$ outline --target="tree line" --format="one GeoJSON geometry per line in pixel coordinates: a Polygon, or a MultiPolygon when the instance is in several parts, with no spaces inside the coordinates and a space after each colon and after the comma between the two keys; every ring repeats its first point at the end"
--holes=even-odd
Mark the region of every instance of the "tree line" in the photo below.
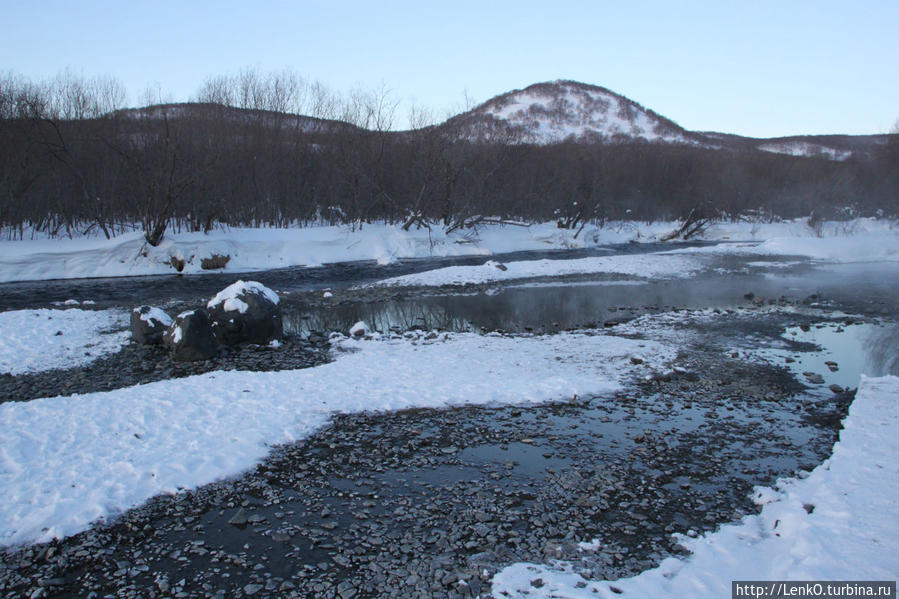
{"type": "Polygon", "coordinates": [[[899,210],[899,135],[872,155],[837,162],[818,157],[794,157],[749,150],[713,150],[695,146],[640,143],[562,143],[546,146],[523,144],[503,133],[472,141],[450,126],[436,124],[428,111],[412,110],[409,130],[397,131],[397,103],[386,88],[340,94],[288,72],[266,74],[246,69],[236,74],[207,78],[191,102],[125,109],[125,88],[113,78],[85,78],[66,71],[50,81],[33,82],[12,73],[0,76],[0,228],[15,237],[33,230],[59,236],[92,228],[110,237],[139,225],[149,244],[157,245],[169,230],[207,231],[217,226],[277,226],[339,224],[361,227],[375,221],[452,231],[495,220],[510,222],[556,221],[560,227],[579,229],[586,223],[613,219],[658,220],[698,215],[739,217],[750,213],[767,218],[804,216],[835,217],[878,213],[895,217],[899,210]]]}

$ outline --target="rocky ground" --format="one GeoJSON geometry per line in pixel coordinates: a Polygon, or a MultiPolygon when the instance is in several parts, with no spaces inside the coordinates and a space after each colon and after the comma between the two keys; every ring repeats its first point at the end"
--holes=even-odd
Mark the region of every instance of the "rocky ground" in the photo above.
{"type": "Polygon", "coordinates": [[[36,398],[104,391],[173,378],[179,378],[216,370],[244,370],[269,371],[302,368],[320,364],[328,360],[328,347],[324,337],[303,338],[288,334],[278,347],[256,345],[222,346],[217,356],[209,360],[196,362],[173,362],[164,346],[144,346],[134,343],[127,344],[117,353],[100,358],[84,367],[20,375],[0,374],[0,403],[7,401],[24,401],[36,398]]]}
{"type": "MultiPolygon", "coordinates": [[[[304,441],[275,448],[268,460],[243,476],[152,501],[81,534],[52,543],[10,550],[0,556],[0,597],[483,597],[496,570],[513,562],[562,559],[574,562],[587,577],[613,578],[634,574],[679,551],[675,533],[699,534],[758,510],[751,500],[752,488],[815,466],[828,455],[853,392],[813,397],[782,366],[758,364],[728,351],[732,338],[776,339],[786,325],[817,323],[823,315],[778,309],[777,303],[768,310],[725,313],[711,325],[685,317],[677,326],[695,333],[678,358],[679,372],[632,380],[621,394],[539,406],[410,411],[335,416],[330,426],[304,441]]],[[[327,358],[325,340],[289,338],[281,348],[247,347],[203,364],[173,365],[161,350],[130,346],[84,370],[0,378],[2,398],[15,399],[105,389],[221,368],[276,369],[312,365],[327,358]]],[[[747,297],[750,309],[763,303],[747,297]]]]}

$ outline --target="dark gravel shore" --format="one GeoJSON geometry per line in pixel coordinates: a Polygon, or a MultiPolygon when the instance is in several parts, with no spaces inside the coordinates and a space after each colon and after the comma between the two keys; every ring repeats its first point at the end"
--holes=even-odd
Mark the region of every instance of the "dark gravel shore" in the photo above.
{"type": "MultiPolygon", "coordinates": [[[[822,316],[773,308],[720,315],[714,326],[692,321],[688,312],[678,327],[693,333],[677,361],[682,371],[632,380],[620,394],[538,406],[490,407],[337,415],[327,428],[303,441],[275,448],[266,461],[240,477],[171,496],[158,497],[110,522],[61,541],[9,550],[0,556],[0,597],[442,597],[484,597],[495,571],[518,561],[569,560],[587,577],[615,578],[635,574],[680,551],[672,533],[699,534],[758,510],[750,498],[752,488],[812,468],[828,455],[853,392],[818,399],[804,394],[805,387],[780,366],[748,362],[725,351],[735,338],[778,339],[785,325],[813,323],[822,316]],[[599,538],[595,547],[578,545],[599,538]]],[[[69,371],[1,379],[0,388],[7,399],[103,389],[223,368],[265,370],[313,365],[326,359],[325,341],[289,338],[281,348],[248,347],[202,364],[174,366],[160,350],[132,346],[93,364],[83,377],[69,371]]]]}

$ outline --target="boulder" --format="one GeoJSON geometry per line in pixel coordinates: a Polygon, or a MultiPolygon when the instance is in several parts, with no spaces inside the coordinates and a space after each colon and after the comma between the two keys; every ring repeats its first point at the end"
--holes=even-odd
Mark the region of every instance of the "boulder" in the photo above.
{"type": "Polygon", "coordinates": [[[163,336],[163,341],[166,347],[170,350],[172,359],[176,361],[196,361],[209,359],[218,352],[218,344],[207,312],[201,309],[180,313],[163,336]]]}
{"type": "Polygon", "coordinates": [[[215,334],[220,343],[231,345],[243,343],[267,344],[283,337],[283,329],[281,309],[277,293],[255,281],[238,281],[217,294],[207,305],[215,334]]]}
{"type": "Polygon", "coordinates": [[[167,329],[172,323],[172,318],[166,313],[158,308],[146,305],[143,305],[133,309],[131,315],[131,328],[132,338],[138,343],[145,345],[157,345],[163,343],[163,335],[167,329]]]}
{"type": "Polygon", "coordinates": [[[357,321],[349,330],[349,335],[352,337],[361,338],[370,333],[370,329],[368,325],[363,321],[357,321]]]}

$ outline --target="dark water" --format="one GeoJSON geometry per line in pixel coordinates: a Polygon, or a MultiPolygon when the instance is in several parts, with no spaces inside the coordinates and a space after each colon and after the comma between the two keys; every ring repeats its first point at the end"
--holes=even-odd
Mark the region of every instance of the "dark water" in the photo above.
{"type": "Polygon", "coordinates": [[[479,265],[490,259],[508,261],[580,258],[601,255],[642,253],[707,244],[697,242],[677,244],[621,244],[605,247],[575,250],[524,251],[492,256],[471,256],[398,260],[394,264],[380,265],[373,261],[361,261],[330,264],[322,267],[295,267],[247,273],[206,274],[185,276],[176,274],[160,276],[79,279],[4,283],[0,284],[0,311],[37,307],[73,299],[80,301],[91,300],[101,307],[128,306],[138,303],[164,303],[170,301],[192,301],[213,296],[220,290],[239,279],[255,280],[281,292],[290,292],[329,288],[341,288],[387,278],[454,265],[479,265]]]}
{"type": "Polygon", "coordinates": [[[745,268],[738,264],[729,264],[726,275],[710,273],[690,278],[653,281],[590,281],[571,284],[532,284],[497,287],[486,292],[468,295],[444,295],[380,302],[342,304],[324,308],[311,308],[286,299],[283,305],[286,329],[296,333],[346,331],[360,319],[378,332],[413,329],[463,331],[549,332],[573,328],[608,326],[647,313],[680,309],[718,308],[724,310],[748,305],[747,294],[769,301],[805,302],[814,305],[817,301],[839,303],[844,309],[871,315],[890,315],[899,311],[895,289],[899,289],[899,269],[875,265],[841,265],[822,270],[802,264],[785,269],[745,268]]]}

